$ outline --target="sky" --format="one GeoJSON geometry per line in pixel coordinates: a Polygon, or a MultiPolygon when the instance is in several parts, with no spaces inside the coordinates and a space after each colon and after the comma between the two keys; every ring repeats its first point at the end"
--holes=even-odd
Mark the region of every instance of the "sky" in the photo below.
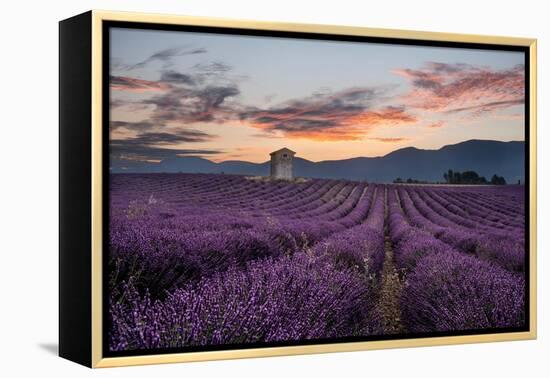
{"type": "Polygon", "coordinates": [[[314,161],[380,156],[404,147],[434,149],[472,139],[486,139],[503,141],[524,140],[524,53],[516,52],[315,40],[113,28],[110,43],[110,153],[112,159],[154,162],[181,156],[199,156],[214,161],[240,160],[262,162],[269,160],[269,153],[283,147],[291,148],[299,157],[314,161]]]}

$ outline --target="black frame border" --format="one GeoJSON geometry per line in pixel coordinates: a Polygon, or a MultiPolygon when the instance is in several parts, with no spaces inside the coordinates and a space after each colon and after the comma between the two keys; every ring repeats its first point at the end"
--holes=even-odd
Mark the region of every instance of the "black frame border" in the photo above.
{"type": "Polygon", "coordinates": [[[91,176],[92,148],[90,128],[91,123],[92,53],[92,13],[90,11],[59,22],[59,178],[59,292],[59,315],[58,326],[59,356],[86,366],[91,366],[92,340],[92,274],[90,264],[92,255],[91,246],[92,240],[91,229],[92,209],[91,176]]]}

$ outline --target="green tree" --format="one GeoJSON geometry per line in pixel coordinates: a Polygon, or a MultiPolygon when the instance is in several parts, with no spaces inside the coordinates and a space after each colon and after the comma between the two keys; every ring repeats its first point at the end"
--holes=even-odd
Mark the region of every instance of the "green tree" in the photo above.
{"type": "Polygon", "coordinates": [[[462,172],[456,171],[450,169],[442,175],[448,184],[454,184],[458,185],[463,184],[473,185],[486,184],[489,182],[487,180],[484,176],[480,176],[477,172],[473,171],[466,171],[462,172]]]}
{"type": "Polygon", "coordinates": [[[506,185],[506,181],[504,178],[504,177],[494,174],[491,179],[490,183],[493,185],[506,185]]]}

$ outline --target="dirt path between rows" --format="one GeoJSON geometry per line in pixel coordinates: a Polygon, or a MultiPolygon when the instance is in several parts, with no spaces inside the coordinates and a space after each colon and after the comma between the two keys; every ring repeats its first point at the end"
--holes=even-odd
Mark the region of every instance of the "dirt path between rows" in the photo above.
{"type": "Polygon", "coordinates": [[[388,220],[387,187],[384,192],[385,198],[385,223],[384,227],[385,247],[385,257],[382,271],[379,304],[379,309],[385,334],[395,334],[403,332],[403,327],[401,323],[401,315],[399,301],[403,283],[394,264],[392,243],[389,235],[388,220]]]}

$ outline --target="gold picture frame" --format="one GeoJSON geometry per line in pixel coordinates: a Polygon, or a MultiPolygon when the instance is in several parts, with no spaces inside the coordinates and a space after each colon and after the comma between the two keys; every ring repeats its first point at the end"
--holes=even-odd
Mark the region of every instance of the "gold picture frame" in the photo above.
{"type": "MultiPolygon", "coordinates": [[[[90,141],[91,162],[90,175],[90,246],[89,258],[81,264],[89,264],[90,293],[84,296],[90,302],[89,335],[89,358],[73,355],[70,350],[75,344],[68,341],[71,337],[68,332],[75,333],[74,329],[68,330],[60,337],[60,355],[95,368],[150,364],[276,356],[412,347],[535,339],[537,334],[536,257],[536,187],[536,126],[537,120],[536,95],[536,55],[537,43],[536,39],[413,31],[344,26],[267,22],[139,13],[131,13],[94,10],[85,14],[86,21],[84,28],[89,28],[89,56],[91,56],[89,85],[91,90],[89,109],[90,126],[85,137],[90,141]],[[102,256],[104,235],[102,235],[104,214],[103,199],[104,184],[102,180],[103,174],[103,110],[104,103],[102,87],[104,74],[103,45],[103,25],[106,21],[129,22],[150,24],[205,26],[223,28],[229,28],[370,37],[515,46],[529,48],[529,154],[530,158],[529,171],[530,200],[529,205],[529,330],[524,332],[498,333],[437,337],[415,338],[291,346],[263,347],[259,348],[113,357],[105,357],[102,350],[103,340],[102,318],[103,314],[103,283],[104,277],[102,256]]],[[[68,312],[69,305],[61,304],[60,323],[78,315],[68,312]]],[[[70,278],[60,278],[61,300],[67,295],[66,286],[70,284],[70,278]]],[[[62,41],[62,46],[76,46],[77,42],[62,41]]],[[[61,261],[67,256],[61,252],[61,261]]],[[[68,106],[62,100],[61,107],[68,106]]]]}

